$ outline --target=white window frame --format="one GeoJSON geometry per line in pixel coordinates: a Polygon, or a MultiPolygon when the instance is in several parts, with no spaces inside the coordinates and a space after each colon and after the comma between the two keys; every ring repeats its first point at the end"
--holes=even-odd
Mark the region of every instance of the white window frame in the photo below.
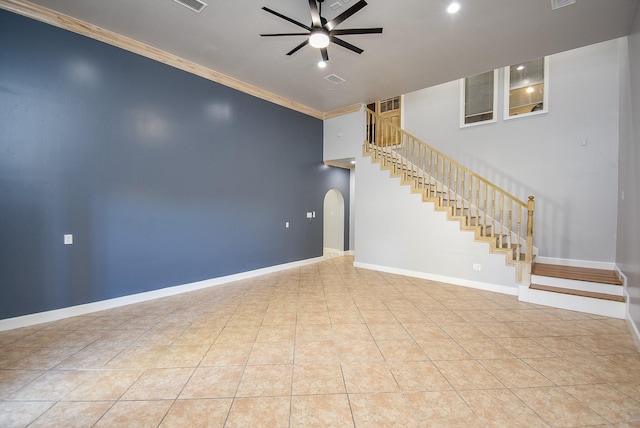
{"type": "MultiPolygon", "coordinates": [[[[498,92],[499,70],[493,70],[494,75],[493,84],[493,104],[492,108],[493,118],[491,119],[470,123],[465,123],[466,99],[466,95],[465,82],[467,77],[460,79],[460,127],[463,128],[498,122],[497,121],[498,113],[497,109],[498,105],[498,92]]],[[[483,72],[478,74],[484,74],[483,72]]]]}
{"type": "Polygon", "coordinates": [[[503,106],[504,112],[504,120],[510,120],[524,117],[528,117],[548,113],[549,109],[549,55],[542,58],[544,62],[543,69],[544,74],[543,81],[544,88],[543,91],[543,108],[540,110],[514,115],[510,115],[510,103],[509,97],[511,89],[510,86],[510,68],[518,65],[508,66],[504,68],[504,101],[503,106]]]}

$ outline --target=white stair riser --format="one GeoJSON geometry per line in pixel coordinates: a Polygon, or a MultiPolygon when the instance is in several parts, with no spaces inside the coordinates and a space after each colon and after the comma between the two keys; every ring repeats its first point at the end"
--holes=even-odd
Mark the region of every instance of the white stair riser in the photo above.
{"type": "Polygon", "coordinates": [[[604,316],[622,319],[626,318],[626,303],[566,294],[530,289],[529,288],[521,300],[531,303],[563,309],[604,316]]]}
{"type": "Polygon", "coordinates": [[[571,289],[585,291],[608,294],[619,296],[623,296],[624,290],[623,286],[575,280],[545,276],[537,275],[532,275],[531,280],[533,284],[545,285],[571,289]]]}

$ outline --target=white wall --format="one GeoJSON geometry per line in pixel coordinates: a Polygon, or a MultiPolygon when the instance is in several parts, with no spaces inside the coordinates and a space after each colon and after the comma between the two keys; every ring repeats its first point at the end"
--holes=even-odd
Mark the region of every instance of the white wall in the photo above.
{"type": "Polygon", "coordinates": [[[534,243],[541,256],[556,258],[614,263],[616,247],[618,142],[619,138],[619,40],[614,40],[550,56],[549,113],[503,121],[503,87],[499,86],[498,122],[460,129],[459,125],[460,81],[452,82],[404,95],[404,126],[406,130],[525,201],[528,195],[536,196],[534,243]]]}
{"type": "Polygon", "coordinates": [[[355,220],[356,216],[355,205],[355,197],[356,193],[355,182],[356,171],[355,168],[350,170],[350,196],[349,200],[350,204],[349,209],[350,216],[349,221],[349,250],[353,252],[356,250],[355,245],[356,224],[355,220]]]}
{"type": "Polygon", "coordinates": [[[618,196],[619,210],[618,221],[618,236],[616,262],[618,266],[627,278],[627,290],[629,297],[629,314],[637,340],[640,340],[640,182],[640,28],[640,12],[637,12],[633,29],[629,37],[625,53],[621,60],[621,83],[620,87],[621,95],[620,109],[621,115],[620,128],[621,132],[620,143],[619,191],[618,196]],[[624,199],[621,198],[624,191],[624,199]]]}
{"type": "Polygon", "coordinates": [[[364,109],[359,111],[325,120],[323,123],[323,157],[324,161],[343,159],[355,157],[357,153],[362,152],[362,147],[365,137],[365,120],[364,109]]]}
{"type": "MultiPolygon", "coordinates": [[[[356,158],[357,155],[362,152],[362,147],[365,137],[365,120],[364,109],[345,115],[325,120],[323,123],[323,161],[329,161],[356,158]]],[[[350,172],[349,241],[349,251],[356,251],[355,247],[356,223],[355,198],[356,193],[355,180],[357,166],[350,172]]]]}
{"type": "Polygon", "coordinates": [[[464,285],[478,286],[489,290],[516,293],[515,268],[506,266],[505,256],[489,253],[489,244],[475,242],[473,232],[460,232],[460,223],[447,220],[444,212],[435,211],[433,203],[423,203],[421,195],[412,194],[408,186],[401,186],[399,178],[391,179],[388,171],[381,171],[379,164],[371,164],[371,159],[359,157],[356,178],[356,198],[357,226],[355,262],[358,267],[368,267],[464,285]],[[481,271],[472,270],[474,262],[481,265],[481,271]]]}

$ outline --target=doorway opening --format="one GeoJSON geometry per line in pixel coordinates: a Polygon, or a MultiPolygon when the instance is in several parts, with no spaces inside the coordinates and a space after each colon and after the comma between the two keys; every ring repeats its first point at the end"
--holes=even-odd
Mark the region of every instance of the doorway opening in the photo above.
{"type": "Polygon", "coordinates": [[[331,189],[325,194],[323,209],[323,255],[326,257],[335,257],[344,255],[344,223],[345,219],[344,208],[344,198],[341,192],[336,189],[331,189]]]}

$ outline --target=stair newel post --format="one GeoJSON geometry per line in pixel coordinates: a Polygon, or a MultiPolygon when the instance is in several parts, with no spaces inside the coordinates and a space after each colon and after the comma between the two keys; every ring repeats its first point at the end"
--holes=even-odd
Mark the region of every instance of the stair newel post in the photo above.
{"type": "Polygon", "coordinates": [[[531,263],[533,256],[533,219],[534,211],[535,207],[534,196],[529,196],[527,206],[528,215],[527,220],[527,226],[526,249],[525,262],[531,263]]]}

